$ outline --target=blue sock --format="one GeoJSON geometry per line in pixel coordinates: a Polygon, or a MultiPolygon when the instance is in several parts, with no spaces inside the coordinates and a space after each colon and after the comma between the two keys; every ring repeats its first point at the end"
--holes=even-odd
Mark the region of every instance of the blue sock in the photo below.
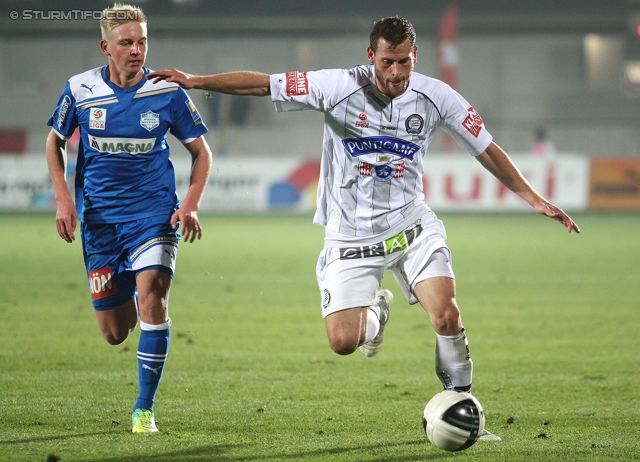
{"type": "Polygon", "coordinates": [[[153,412],[155,395],[156,395],[168,353],[170,344],[170,328],[171,320],[161,326],[153,326],[140,322],[141,330],[137,354],[139,373],[139,394],[133,409],[147,409],[153,412]],[[156,331],[157,327],[166,327],[156,331]],[[156,328],[153,330],[149,330],[150,327],[156,328]]]}

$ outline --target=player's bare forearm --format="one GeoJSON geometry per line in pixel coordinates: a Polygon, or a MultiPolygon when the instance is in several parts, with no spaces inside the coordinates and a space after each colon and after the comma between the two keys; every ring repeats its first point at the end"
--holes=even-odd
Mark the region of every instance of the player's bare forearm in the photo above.
{"type": "Polygon", "coordinates": [[[66,183],[66,141],[62,139],[51,129],[46,141],[45,151],[47,163],[54,190],[54,194],[57,206],[56,217],[56,226],[58,233],[63,240],[70,243],[75,239],[74,231],[77,225],[77,213],[73,200],[66,183]]]}
{"type": "Polygon", "coordinates": [[[197,211],[209,178],[212,165],[212,155],[210,149],[203,136],[201,136],[192,142],[186,145],[192,156],[193,161],[190,185],[184,200],[184,204],[190,208],[197,211]]]}
{"type": "Polygon", "coordinates": [[[249,71],[234,72],[196,77],[199,89],[229,94],[238,95],[265,96],[270,94],[270,79],[268,74],[249,71]]]}
{"type": "Polygon", "coordinates": [[[270,95],[270,79],[268,74],[250,71],[241,71],[209,75],[202,76],[185,73],[176,69],[169,69],[167,70],[153,71],[147,75],[147,79],[151,80],[155,83],[161,80],[165,80],[170,82],[174,82],[186,89],[197,89],[235,95],[262,96],[270,95]]]}
{"type": "Polygon", "coordinates": [[[503,150],[495,143],[491,142],[487,149],[476,158],[481,164],[509,189],[517,194],[534,208],[536,212],[542,214],[562,223],[569,232],[573,232],[579,233],[580,229],[574,221],[563,211],[548,201],[534,189],[503,150]]]}
{"type": "Polygon", "coordinates": [[[47,164],[48,168],[56,195],[56,200],[61,193],[68,192],[66,182],[66,154],[65,150],[66,142],[59,137],[52,129],[47,137],[45,149],[47,164]]]}
{"type": "Polygon", "coordinates": [[[183,202],[180,208],[171,218],[171,223],[176,228],[178,221],[182,223],[182,232],[185,242],[191,242],[202,237],[202,229],[198,219],[197,212],[209,178],[212,164],[212,157],[210,149],[203,136],[201,136],[192,142],[185,145],[192,155],[193,164],[190,184],[183,202]]]}

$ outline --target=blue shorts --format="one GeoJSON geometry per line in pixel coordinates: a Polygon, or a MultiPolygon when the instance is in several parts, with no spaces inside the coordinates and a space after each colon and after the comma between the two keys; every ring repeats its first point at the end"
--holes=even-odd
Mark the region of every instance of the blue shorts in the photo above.
{"type": "Polygon", "coordinates": [[[168,216],[155,216],[134,221],[115,224],[91,224],[81,223],[81,233],[85,265],[92,296],[92,303],[95,310],[109,310],[121,305],[135,296],[137,274],[143,270],[154,269],[161,270],[173,278],[180,235],[177,228],[173,229],[168,216]]]}

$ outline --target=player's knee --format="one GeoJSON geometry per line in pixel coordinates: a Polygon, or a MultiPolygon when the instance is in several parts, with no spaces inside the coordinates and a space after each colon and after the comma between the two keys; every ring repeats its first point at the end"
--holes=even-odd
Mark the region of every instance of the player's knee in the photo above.
{"type": "Polygon", "coordinates": [[[129,332],[124,333],[122,332],[103,332],[103,335],[106,341],[111,345],[118,345],[124,342],[128,336],[129,332]]]}
{"type": "Polygon", "coordinates": [[[357,349],[358,345],[358,339],[352,337],[347,335],[341,334],[333,334],[329,336],[329,340],[330,348],[336,353],[342,355],[348,355],[352,353],[357,349]]]}
{"type": "Polygon", "coordinates": [[[118,345],[122,343],[127,339],[133,328],[116,328],[110,329],[111,328],[102,329],[103,336],[107,342],[111,345],[118,345]]]}
{"type": "Polygon", "coordinates": [[[111,345],[115,346],[120,344],[126,339],[124,338],[118,337],[110,334],[103,334],[106,341],[111,345]]]}
{"type": "Polygon", "coordinates": [[[454,303],[441,311],[438,316],[435,316],[431,319],[435,332],[441,335],[457,335],[460,331],[461,327],[460,312],[458,308],[454,303]]]}

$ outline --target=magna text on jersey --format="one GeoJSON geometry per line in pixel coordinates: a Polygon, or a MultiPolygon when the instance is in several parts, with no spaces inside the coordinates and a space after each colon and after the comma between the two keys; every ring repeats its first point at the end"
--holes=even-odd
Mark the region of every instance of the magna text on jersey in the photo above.
{"type": "Polygon", "coordinates": [[[106,138],[93,136],[89,135],[88,138],[91,148],[101,153],[107,153],[111,154],[126,153],[134,155],[137,154],[144,154],[150,152],[153,148],[155,144],[156,138],[143,139],[131,138],[133,139],[123,138],[106,138]]]}

